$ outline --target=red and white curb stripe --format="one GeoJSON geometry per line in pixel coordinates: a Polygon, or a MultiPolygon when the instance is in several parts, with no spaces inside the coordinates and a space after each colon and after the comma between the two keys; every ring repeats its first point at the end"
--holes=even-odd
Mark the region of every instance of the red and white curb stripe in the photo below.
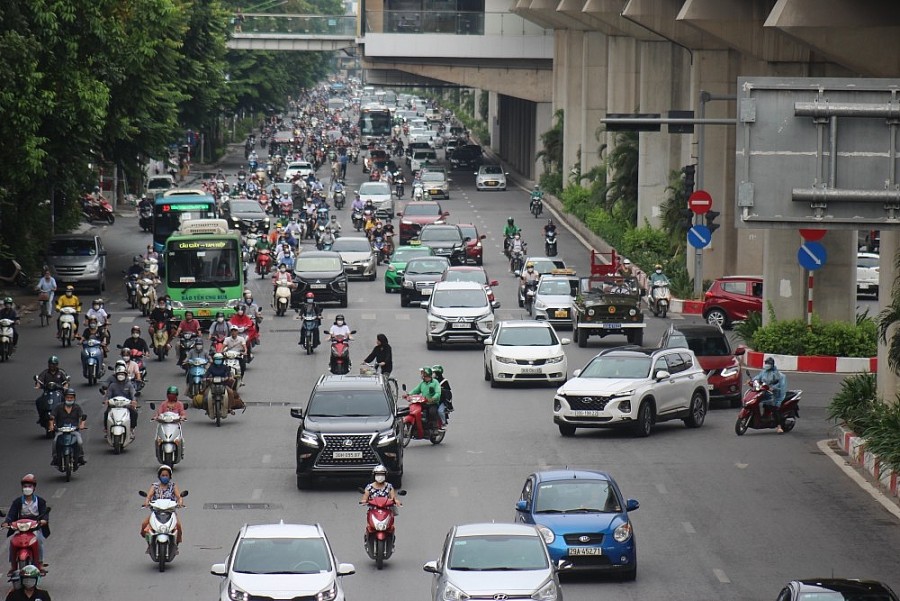
{"type": "Polygon", "coordinates": [[[866,450],[866,441],[844,426],[839,426],[837,433],[837,444],[848,454],[850,462],[861,467],[873,478],[884,493],[894,497],[900,497],[900,479],[897,472],[882,464],[879,458],[866,450]]]}
{"type": "Polygon", "coordinates": [[[673,313],[692,314],[698,315],[702,313],[703,301],[697,301],[678,299],[671,299],[670,304],[669,311],[673,313]]]}
{"type": "Polygon", "coordinates": [[[865,358],[837,357],[829,356],[799,356],[764,353],[748,350],[744,357],[744,362],[747,367],[754,368],[762,368],[766,358],[771,357],[775,360],[775,364],[779,370],[788,371],[826,373],[842,373],[877,372],[877,357],[865,358]]]}

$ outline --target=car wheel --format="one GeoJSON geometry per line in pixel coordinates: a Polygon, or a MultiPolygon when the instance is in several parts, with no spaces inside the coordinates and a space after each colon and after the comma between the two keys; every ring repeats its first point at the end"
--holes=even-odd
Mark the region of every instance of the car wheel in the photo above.
{"type": "Polygon", "coordinates": [[[427,350],[438,350],[439,348],[439,343],[435,342],[431,340],[426,340],[426,344],[427,350]]]}
{"type": "Polygon", "coordinates": [[[500,387],[500,382],[496,380],[492,373],[491,373],[489,377],[490,383],[491,388],[495,389],[500,387]]]}
{"type": "Polygon", "coordinates": [[[478,257],[480,258],[476,259],[475,264],[478,266],[482,266],[483,264],[483,259],[482,257],[478,257]]]}
{"type": "Polygon", "coordinates": [[[693,428],[700,428],[704,423],[708,408],[708,405],[702,392],[698,390],[692,394],[690,405],[690,413],[688,417],[683,420],[686,427],[693,428]]]}
{"type": "Polygon", "coordinates": [[[369,276],[367,277],[368,281],[375,281],[377,277],[377,272],[373,271],[373,273],[369,276]]]}
{"type": "Polygon", "coordinates": [[[487,365],[483,365],[483,375],[484,381],[490,381],[491,379],[490,373],[487,367],[487,365]]]}
{"type": "Polygon", "coordinates": [[[645,401],[641,403],[638,411],[636,421],[633,426],[633,432],[636,437],[648,437],[651,432],[653,424],[653,413],[650,401],[645,401]]]}
{"type": "Polygon", "coordinates": [[[340,308],[347,308],[348,306],[348,298],[345,294],[344,296],[340,298],[339,305],[340,308]]]}
{"type": "Polygon", "coordinates": [[[401,307],[409,307],[410,305],[410,301],[407,295],[403,294],[402,290],[401,292],[400,303],[401,307]]]}
{"type": "Polygon", "coordinates": [[[573,328],[575,332],[575,335],[577,343],[580,348],[586,348],[588,339],[588,333],[586,329],[578,328],[576,324],[573,328]]]}
{"type": "Polygon", "coordinates": [[[715,307],[708,312],[705,318],[710,325],[716,325],[723,329],[725,329],[730,324],[727,316],[723,310],[715,307]]]}
{"type": "Polygon", "coordinates": [[[636,329],[631,333],[627,334],[627,338],[629,343],[634,344],[640,346],[643,342],[643,329],[636,329]]]}
{"type": "Polygon", "coordinates": [[[300,490],[306,490],[312,488],[312,477],[298,474],[296,479],[297,481],[297,488],[300,490]]]}
{"type": "Polygon", "coordinates": [[[577,427],[566,424],[558,424],[558,428],[561,435],[565,437],[571,437],[575,435],[577,427]]]}

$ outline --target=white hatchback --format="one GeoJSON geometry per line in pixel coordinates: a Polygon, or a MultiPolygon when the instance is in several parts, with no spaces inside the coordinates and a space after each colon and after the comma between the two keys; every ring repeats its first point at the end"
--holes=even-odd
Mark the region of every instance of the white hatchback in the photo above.
{"type": "Polygon", "coordinates": [[[505,383],[528,382],[545,383],[564,382],[567,377],[567,358],[562,346],[570,344],[570,340],[566,338],[559,338],[550,323],[527,320],[520,321],[503,321],[496,324],[489,338],[485,341],[484,356],[484,379],[490,382],[493,388],[505,383]]]}
{"type": "Polygon", "coordinates": [[[284,179],[286,181],[290,181],[296,174],[303,178],[307,178],[310,174],[314,174],[315,171],[311,163],[304,161],[290,162],[285,170],[284,179]]]}

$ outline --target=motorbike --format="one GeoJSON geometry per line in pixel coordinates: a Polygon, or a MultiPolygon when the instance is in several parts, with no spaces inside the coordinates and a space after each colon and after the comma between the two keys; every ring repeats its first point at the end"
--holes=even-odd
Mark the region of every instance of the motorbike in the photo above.
{"type": "Polygon", "coordinates": [[[221,425],[221,420],[225,419],[229,416],[228,403],[227,378],[217,376],[212,378],[206,392],[206,396],[205,400],[206,412],[209,418],[215,420],[217,428],[221,425]]]}
{"type": "Polygon", "coordinates": [[[24,288],[28,286],[28,276],[22,269],[21,265],[15,260],[10,258],[0,258],[0,285],[7,285],[14,284],[19,287],[24,288]]]}
{"type": "Polygon", "coordinates": [[[406,182],[398,170],[394,175],[395,193],[398,199],[402,199],[404,195],[405,191],[404,184],[406,182]]]}
{"type": "Polygon", "coordinates": [[[671,298],[669,287],[669,281],[667,278],[655,281],[651,283],[651,288],[648,300],[649,307],[655,316],[665,318],[668,310],[671,298]]]}
{"type": "MultiPolygon", "coordinates": [[[[227,351],[224,353],[225,357],[225,365],[231,369],[232,376],[235,382],[234,387],[236,390],[240,385],[240,381],[242,377],[240,359],[242,358],[242,354],[237,351],[227,351]]],[[[240,335],[244,335],[242,330],[240,335]]]]}
{"type": "Polygon", "coordinates": [[[138,212],[139,218],[139,227],[145,232],[150,232],[152,229],[152,214],[153,210],[152,207],[146,206],[140,208],[138,212]]]}
{"type": "Polygon", "coordinates": [[[413,190],[412,195],[414,201],[422,201],[424,198],[424,188],[422,184],[416,181],[413,186],[413,190]]]}
{"type": "MultiPolygon", "coordinates": [[[[391,557],[395,546],[395,528],[394,501],[386,497],[372,497],[367,501],[366,526],[364,537],[364,546],[369,557],[375,561],[377,570],[381,570],[385,560],[391,557]]],[[[399,490],[395,493],[400,496],[405,496],[406,490],[399,490]]]]}
{"type": "Polygon", "coordinates": [[[73,472],[78,470],[79,466],[77,460],[77,439],[74,433],[78,430],[77,426],[66,425],[57,427],[59,434],[55,442],[56,454],[58,461],[57,469],[61,472],[65,474],[67,483],[71,480],[71,476],[73,472]]]}
{"type": "MultiPolygon", "coordinates": [[[[147,536],[148,552],[153,562],[157,564],[160,572],[165,572],[166,564],[173,561],[178,552],[176,535],[178,519],[176,514],[177,502],[170,499],[159,499],[148,503],[151,514],[149,524],[150,532],[147,536]]],[[[184,489],[181,493],[182,499],[188,495],[188,491],[184,489]]],[[[139,491],[139,495],[146,498],[146,491],[139,491]]]]}
{"type": "Polygon", "coordinates": [[[314,350],[315,337],[315,333],[320,326],[320,318],[312,311],[302,314],[302,322],[300,338],[300,344],[308,354],[312,354],[314,350]]]}
{"type": "MultiPolygon", "coordinates": [[[[341,335],[337,335],[333,337],[331,345],[331,357],[329,365],[331,373],[337,375],[343,375],[349,373],[351,363],[349,355],[350,348],[349,343],[350,339],[341,335]]],[[[351,335],[355,334],[356,330],[352,330],[351,335]]]]}
{"type": "Polygon", "coordinates": [[[267,276],[271,270],[272,266],[272,257],[269,249],[260,249],[257,254],[256,263],[256,273],[262,278],[267,276]]]}
{"type": "Polygon", "coordinates": [[[130,274],[125,277],[125,288],[127,300],[128,303],[132,309],[137,309],[137,289],[139,276],[136,274],[130,274]]]}
{"type": "Polygon", "coordinates": [[[351,147],[349,151],[350,160],[352,161],[354,165],[358,164],[359,151],[355,147],[351,147]]]}
{"type": "Polygon", "coordinates": [[[9,360],[14,350],[13,342],[14,338],[14,321],[9,319],[0,319],[0,362],[4,362],[9,360]]]}
{"type": "Polygon", "coordinates": [[[510,265],[510,270],[515,274],[520,274],[523,267],[524,259],[524,253],[520,250],[516,250],[518,251],[511,252],[510,265]]]}
{"type": "Polygon", "coordinates": [[[334,191],[333,198],[334,205],[336,209],[343,209],[346,199],[344,191],[334,191]]]}
{"type": "Polygon", "coordinates": [[[39,376],[35,375],[34,380],[44,392],[36,402],[37,409],[39,416],[38,422],[45,431],[46,438],[51,438],[54,434],[49,428],[50,418],[55,410],[63,401],[63,392],[66,386],[51,382],[46,385],[41,384],[39,376]]]}
{"type": "Polygon", "coordinates": [[[197,334],[188,331],[184,331],[179,336],[179,344],[178,348],[179,352],[179,363],[183,363],[185,357],[190,349],[194,346],[194,342],[197,334]]]}
{"type": "Polygon", "coordinates": [[[101,196],[98,200],[85,200],[82,204],[82,211],[84,216],[89,223],[92,223],[94,220],[107,222],[109,225],[113,225],[115,221],[115,215],[112,206],[106,199],[101,196]]]}
{"type": "Polygon", "coordinates": [[[132,435],[131,420],[129,408],[132,404],[131,400],[125,397],[118,396],[109,399],[107,402],[109,409],[106,421],[106,440],[109,446],[113,448],[114,454],[119,455],[134,439],[132,435]]]}
{"type": "Polygon", "coordinates": [[[153,307],[156,303],[156,297],[155,282],[148,278],[143,278],[138,281],[137,296],[137,303],[143,317],[148,316],[153,307]]]}
{"type": "Polygon", "coordinates": [[[385,264],[389,263],[393,254],[394,250],[393,235],[389,232],[387,232],[385,238],[383,245],[381,249],[379,260],[381,264],[385,264]]]}
{"type": "MultiPolygon", "coordinates": [[[[35,518],[22,518],[11,522],[8,527],[12,531],[10,545],[11,562],[15,572],[29,565],[36,566],[39,570],[44,571],[44,567],[40,559],[40,542],[36,533],[42,528],[40,521],[48,519],[51,508],[47,507],[45,513],[35,518]]],[[[0,509],[0,518],[7,515],[0,509]]]]}
{"type": "Polygon", "coordinates": [[[376,251],[377,257],[377,264],[381,264],[384,259],[384,254],[383,252],[385,244],[385,239],[379,235],[374,237],[372,244],[372,248],[376,251]]]}
{"type": "Polygon", "coordinates": [[[187,361],[188,365],[186,374],[187,390],[188,396],[190,396],[196,408],[202,408],[203,397],[202,395],[204,382],[209,362],[208,358],[204,357],[196,357],[187,361]]]}
{"type": "Polygon", "coordinates": [[[87,379],[89,386],[94,386],[100,378],[105,368],[103,364],[103,350],[101,342],[95,339],[85,339],[82,343],[81,359],[83,371],[83,376],[87,379]]]}
{"type": "Polygon", "coordinates": [[[555,230],[550,230],[545,235],[545,252],[546,256],[551,257],[557,256],[557,245],[558,247],[557,238],[557,234],[555,230]]]}
{"type": "Polygon", "coordinates": [[[530,200],[530,211],[536,219],[541,216],[543,211],[543,202],[541,197],[533,194],[530,200]]]}
{"type": "Polygon", "coordinates": [[[75,325],[76,309],[72,307],[63,307],[60,311],[59,323],[61,344],[64,348],[71,346],[72,340],[75,335],[75,325]]]}
{"type": "Polygon", "coordinates": [[[533,306],[537,288],[537,281],[535,280],[525,281],[523,293],[524,299],[524,307],[528,314],[532,315],[533,306]]]}
{"type": "Polygon", "coordinates": [[[406,389],[405,383],[402,388],[404,392],[404,397],[408,402],[408,406],[399,410],[398,415],[402,416],[403,424],[402,428],[403,436],[402,443],[404,447],[408,446],[411,440],[428,440],[435,445],[440,444],[444,439],[446,432],[439,421],[434,423],[427,419],[426,400],[422,395],[405,395],[406,389]]]}
{"type": "MultiPolygon", "coordinates": [[[[165,412],[151,419],[157,422],[156,439],[156,457],[158,463],[170,466],[178,464],[183,458],[183,431],[181,423],[184,419],[175,412],[165,412]]],[[[151,403],[150,407],[155,411],[155,404],[151,403]]]]}
{"type": "Polygon", "coordinates": [[[284,316],[290,304],[291,292],[293,285],[286,279],[277,279],[275,285],[275,290],[274,294],[275,298],[274,308],[277,316],[284,316]]]}
{"type": "Polygon", "coordinates": [[[155,326],[151,341],[153,350],[159,361],[163,361],[166,359],[168,351],[168,338],[169,336],[166,322],[160,321],[155,324],[155,326]]]}
{"type": "Polygon", "coordinates": [[[354,229],[358,232],[361,231],[364,224],[363,219],[363,211],[359,209],[355,209],[352,211],[351,218],[354,229]]]}
{"type": "MultiPolygon", "coordinates": [[[[772,429],[777,428],[778,424],[774,414],[774,408],[770,405],[762,405],[761,401],[770,390],[769,386],[757,380],[749,380],[748,389],[742,399],[742,406],[735,424],[735,433],[739,436],[743,435],[748,429],[772,429]]],[[[785,432],[790,432],[794,427],[799,416],[799,402],[802,397],[802,390],[787,390],[779,409],[783,418],[784,424],[783,428],[785,432]]],[[[747,374],[748,380],[750,375],[748,370],[747,374]]]]}

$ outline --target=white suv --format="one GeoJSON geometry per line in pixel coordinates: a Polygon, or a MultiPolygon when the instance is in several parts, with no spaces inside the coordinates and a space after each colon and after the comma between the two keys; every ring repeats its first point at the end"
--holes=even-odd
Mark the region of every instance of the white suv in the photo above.
{"type": "Polygon", "coordinates": [[[878,295],[879,281],[879,255],[874,253],[857,252],[857,296],[868,295],[878,295]]]}
{"type": "Polygon", "coordinates": [[[632,346],[609,349],[598,354],[582,369],[573,372],[573,377],[558,389],[554,398],[553,418],[563,436],[573,436],[577,428],[629,427],[639,437],[648,437],[655,423],[675,419],[682,419],[688,428],[697,428],[703,425],[709,404],[707,376],[700,366],[693,352],[684,348],[650,349],[632,346]]]}
{"type": "Polygon", "coordinates": [[[455,342],[482,343],[489,337],[494,325],[494,309],[501,305],[498,301],[490,302],[483,285],[473,282],[449,282],[441,281],[436,283],[432,292],[427,301],[420,305],[428,311],[425,327],[425,337],[428,350],[433,350],[443,343],[455,342]]]}

